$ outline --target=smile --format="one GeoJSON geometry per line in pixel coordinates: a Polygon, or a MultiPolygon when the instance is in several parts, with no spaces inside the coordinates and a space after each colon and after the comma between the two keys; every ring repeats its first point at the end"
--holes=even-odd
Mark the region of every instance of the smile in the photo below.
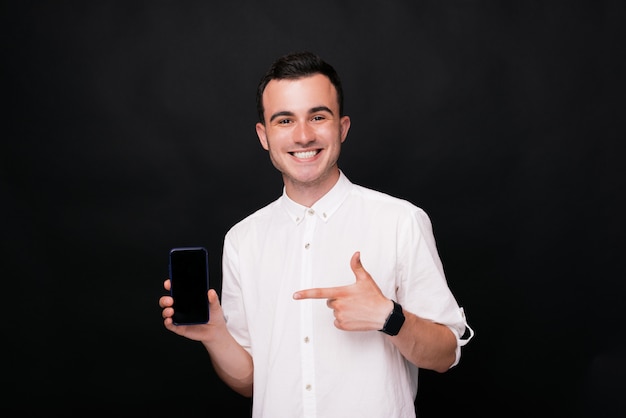
{"type": "Polygon", "coordinates": [[[306,151],[292,152],[291,154],[297,158],[301,159],[305,159],[314,157],[318,152],[318,150],[314,150],[310,151],[306,151]]]}

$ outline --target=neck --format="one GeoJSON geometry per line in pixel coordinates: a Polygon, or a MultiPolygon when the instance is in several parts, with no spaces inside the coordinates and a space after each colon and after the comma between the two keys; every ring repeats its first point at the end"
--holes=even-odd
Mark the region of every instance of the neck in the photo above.
{"type": "Polygon", "coordinates": [[[338,168],[337,170],[325,177],[314,182],[298,182],[283,175],[286,193],[289,198],[295,202],[307,207],[311,207],[335,186],[340,176],[338,168]]]}

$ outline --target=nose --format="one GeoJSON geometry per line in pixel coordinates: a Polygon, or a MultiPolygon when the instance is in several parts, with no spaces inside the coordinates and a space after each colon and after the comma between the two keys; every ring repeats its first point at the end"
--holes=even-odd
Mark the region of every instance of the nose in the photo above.
{"type": "Polygon", "coordinates": [[[306,121],[304,122],[298,123],[294,133],[294,139],[297,143],[304,144],[309,143],[315,140],[315,136],[314,129],[306,121]]]}

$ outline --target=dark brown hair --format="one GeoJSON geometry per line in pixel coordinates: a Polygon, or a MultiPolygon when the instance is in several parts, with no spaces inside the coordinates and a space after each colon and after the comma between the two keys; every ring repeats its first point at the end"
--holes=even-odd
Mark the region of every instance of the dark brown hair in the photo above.
{"type": "Polygon", "coordinates": [[[264,123],[264,109],[262,99],[263,93],[267,85],[271,80],[290,79],[296,79],[317,74],[325,75],[329,79],[336,89],[340,116],[343,116],[343,92],[340,77],[333,67],[315,54],[307,51],[290,53],[279,58],[273,63],[267,72],[260,81],[257,90],[257,109],[259,122],[264,123]]]}

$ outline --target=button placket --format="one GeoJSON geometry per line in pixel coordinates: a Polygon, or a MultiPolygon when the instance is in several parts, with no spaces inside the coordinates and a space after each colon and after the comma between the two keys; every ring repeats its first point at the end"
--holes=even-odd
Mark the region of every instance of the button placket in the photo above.
{"type": "MultiPolygon", "coordinates": [[[[313,299],[298,301],[300,305],[301,332],[300,336],[302,381],[303,381],[302,391],[304,414],[305,417],[316,415],[316,402],[314,385],[315,381],[315,368],[313,338],[313,299]]],[[[317,219],[315,215],[315,210],[310,208],[305,211],[303,241],[301,281],[301,289],[311,288],[313,283],[313,277],[312,246],[317,219]]]]}

